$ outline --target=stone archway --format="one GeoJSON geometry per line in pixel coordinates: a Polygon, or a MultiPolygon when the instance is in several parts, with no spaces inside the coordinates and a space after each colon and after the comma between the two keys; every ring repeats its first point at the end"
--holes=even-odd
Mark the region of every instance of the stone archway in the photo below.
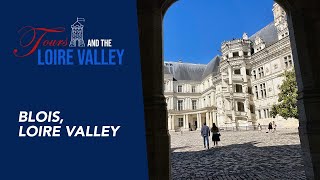
{"type": "MultiPolygon", "coordinates": [[[[308,179],[320,179],[320,116],[317,112],[320,108],[320,43],[320,33],[320,11],[317,0],[304,1],[302,0],[275,0],[287,10],[288,18],[293,55],[299,90],[298,105],[300,117],[299,118],[300,123],[299,128],[300,137],[306,173],[308,179]]],[[[167,116],[166,105],[163,93],[163,52],[162,23],[165,12],[176,0],[138,0],[137,5],[138,21],[140,41],[140,47],[143,90],[145,118],[148,160],[149,174],[151,180],[163,180],[170,179],[170,139],[167,126],[167,116]]]]}

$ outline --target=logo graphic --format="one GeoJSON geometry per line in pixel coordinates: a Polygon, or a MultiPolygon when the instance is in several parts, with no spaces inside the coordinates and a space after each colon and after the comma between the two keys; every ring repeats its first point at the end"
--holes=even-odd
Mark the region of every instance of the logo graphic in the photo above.
{"type": "Polygon", "coordinates": [[[113,47],[112,40],[111,38],[102,38],[98,39],[93,37],[84,40],[83,33],[84,26],[81,22],[85,22],[85,18],[81,18],[77,17],[76,21],[71,26],[71,40],[68,39],[69,35],[64,26],[52,28],[26,26],[17,31],[20,35],[19,44],[20,47],[13,50],[14,57],[22,58],[30,56],[34,53],[38,53],[34,57],[37,61],[37,65],[41,66],[58,65],[76,65],[87,66],[98,65],[119,66],[123,65],[123,60],[125,49],[113,47]]]}
{"type": "Polygon", "coordinates": [[[83,29],[84,25],[81,24],[80,21],[83,21],[84,23],[85,19],[83,18],[77,18],[77,21],[73,24],[71,26],[72,29],[71,34],[71,40],[69,46],[70,47],[76,47],[77,45],[77,41],[78,43],[78,47],[85,47],[85,44],[83,38],[83,29]]]}

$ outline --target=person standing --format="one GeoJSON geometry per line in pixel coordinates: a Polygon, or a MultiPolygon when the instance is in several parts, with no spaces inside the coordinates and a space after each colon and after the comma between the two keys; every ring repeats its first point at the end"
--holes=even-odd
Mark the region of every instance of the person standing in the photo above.
{"type": "Polygon", "coordinates": [[[276,130],[277,125],[276,124],[274,120],[273,123],[273,132],[277,131],[276,130]]]}
{"type": "Polygon", "coordinates": [[[213,123],[213,127],[211,128],[212,136],[212,141],[214,142],[214,146],[218,146],[218,142],[220,141],[220,137],[219,128],[215,125],[217,124],[213,123]]]}
{"type": "Polygon", "coordinates": [[[207,126],[205,122],[201,129],[201,135],[203,138],[204,144],[204,148],[210,149],[209,148],[209,142],[210,130],[208,126],[207,126]]]}
{"type": "Polygon", "coordinates": [[[273,127],[272,126],[272,122],[270,122],[268,126],[269,133],[271,130],[272,132],[273,127]]]}
{"type": "Polygon", "coordinates": [[[258,130],[261,131],[262,129],[262,128],[259,122],[258,125],[258,130]]]}

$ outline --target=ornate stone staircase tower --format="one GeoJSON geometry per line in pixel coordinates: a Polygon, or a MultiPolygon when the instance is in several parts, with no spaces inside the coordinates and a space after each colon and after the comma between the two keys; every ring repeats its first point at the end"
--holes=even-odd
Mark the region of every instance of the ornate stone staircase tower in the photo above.
{"type": "Polygon", "coordinates": [[[223,99],[224,103],[223,107],[225,112],[226,124],[228,126],[234,127],[238,128],[246,126],[255,125],[253,120],[254,116],[251,115],[251,110],[250,106],[253,106],[252,92],[250,79],[251,63],[250,65],[251,53],[251,42],[248,38],[247,34],[245,32],[242,38],[238,39],[234,39],[230,41],[223,42],[221,47],[222,57],[222,61],[220,67],[220,71],[222,75],[222,84],[228,87],[223,87],[224,90],[223,95],[223,99]]]}

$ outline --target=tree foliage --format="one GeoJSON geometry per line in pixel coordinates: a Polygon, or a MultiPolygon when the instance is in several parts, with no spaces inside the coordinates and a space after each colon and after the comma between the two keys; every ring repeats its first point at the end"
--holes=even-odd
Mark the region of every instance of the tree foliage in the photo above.
{"type": "Polygon", "coordinates": [[[280,93],[277,95],[279,96],[278,100],[278,104],[273,105],[271,110],[270,112],[272,117],[276,117],[276,115],[280,115],[281,116],[285,119],[292,118],[298,118],[297,101],[297,84],[296,80],[295,73],[294,71],[285,71],[283,75],[285,79],[280,87],[280,93]]]}

